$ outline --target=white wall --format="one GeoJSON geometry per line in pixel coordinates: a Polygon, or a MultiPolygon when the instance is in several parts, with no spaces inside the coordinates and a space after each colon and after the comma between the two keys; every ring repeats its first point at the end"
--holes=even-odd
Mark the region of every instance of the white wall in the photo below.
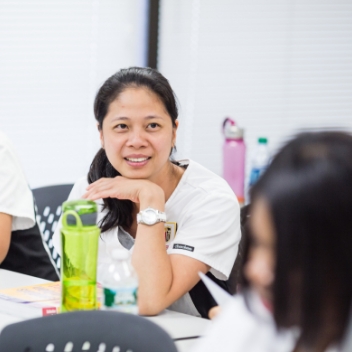
{"type": "MultiPolygon", "coordinates": [[[[178,157],[191,157],[217,173],[222,174],[221,151],[222,140],[221,123],[225,116],[232,116],[246,131],[246,142],[250,153],[257,137],[268,136],[273,151],[298,129],[343,127],[352,131],[352,2],[348,0],[268,0],[264,1],[216,0],[162,0],[161,7],[159,69],[169,79],[177,94],[181,105],[178,141],[178,157]]],[[[0,129],[9,135],[17,148],[31,187],[58,183],[71,182],[86,173],[93,156],[99,146],[92,109],[94,94],[105,79],[120,68],[135,65],[145,65],[146,0],[0,0],[0,129]]]]}
{"type": "Polygon", "coordinates": [[[86,174],[93,156],[99,147],[98,138],[93,112],[93,102],[95,94],[104,80],[121,68],[136,65],[145,65],[146,51],[147,0],[10,0],[0,0],[0,129],[10,137],[17,149],[31,187],[70,182],[86,174]]]}
{"type": "Polygon", "coordinates": [[[244,129],[250,156],[258,136],[268,136],[273,152],[284,141],[298,130],[314,128],[325,129],[340,127],[352,131],[352,2],[345,0],[268,0],[264,1],[222,0],[162,0],[161,7],[159,69],[170,81],[175,90],[181,104],[180,131],[177,144],[179,157],[191,157],[218,174],[222,174],[222,161],[221,148],[222,144],[221,123],[225,116],[232,116],[244,129]]]}

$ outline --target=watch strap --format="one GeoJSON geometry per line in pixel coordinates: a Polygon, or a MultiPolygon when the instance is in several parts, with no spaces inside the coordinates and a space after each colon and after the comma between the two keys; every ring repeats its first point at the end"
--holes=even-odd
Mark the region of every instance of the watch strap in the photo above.
{"type": "Polygon", "coordinates": [[[147,208],[141,211],[137,214],[137,224],[142,224],[153,225],[160,222],[166,222],[166,213],[150,207],[147,208]],[[155,223],[149,224],[143,221],[143,212],[153,211],[157,216],[155,223]]]}

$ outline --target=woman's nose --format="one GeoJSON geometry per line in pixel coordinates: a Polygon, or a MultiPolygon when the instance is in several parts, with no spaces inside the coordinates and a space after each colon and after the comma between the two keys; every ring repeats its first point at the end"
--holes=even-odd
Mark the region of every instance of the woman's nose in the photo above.
{"type": "Polygon", "coordinates": [[[130,147],[139,148],[147,146],[148,144],[144,131],[138,130],[132,130],[129,134],[127,142],[127,146],[130,147]]]}

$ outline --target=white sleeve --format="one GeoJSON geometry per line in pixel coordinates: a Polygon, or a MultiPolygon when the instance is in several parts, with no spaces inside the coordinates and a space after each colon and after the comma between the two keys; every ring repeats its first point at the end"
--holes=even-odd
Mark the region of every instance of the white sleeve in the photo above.
{"type": "Polygon", "coordinates": [[[236,321],[241,314],[241,310],[236,308],[237,302],[231,301],[230,303],[221,309],[222,309],[218,316],[212,321],[212,325],[206,330],[204,336],[200,338],[195,346],[190,352],[212,352],[216,351],[227,352],[241,352],[248,351],[247,349],[241,350],[236,345],[237,334],[242,335],[246,333],[242,327],[240,331],[236,331],[236,321]]]}
{"type": "Polygon", "coordinates": [[[238,203],[234,196],[212,192],[211,193],[199,195],[185,206],[183,210],[184,216],[179,222],[175,238],[168,248],[168,254],[180,254],[189,256],[198,260],[210,266],[212,274],[221,280],[227,280],[233,266],[238,250],[238,244],[241,238],[240,221],[240,211],[238,203]]]}
{"type": "Polygon", "coordinates": [[[6,136],[0,133],[0,212],[8,214],[12,216],[12,231],[28,229],[34,226],[35,220],[33,197],[32,193],[28,185],[24,174],[18,159],[11,143],[6,136]]]}
{"type": "MultiPolygon", "coordinates": [[[[72,200],[81,199],[83,194],[84,194],[88,185],[87,176],[80,178],[74,185],[69,195],[67,200],[72,200]]],[[[53,240],[53,244],[57,252],[61,255],[61,243],[60,232],[62,225],[61,226],[61,221],[62,215],[61,215],[56,227],[52,240],[53,240]]]]}
{"type": "Polygon", "coordinates": [[[228,352],[284,352],[293,351],[298,334],[293,329],[282,330],[279,333],[271,316],[264,318],[249,310],[242,295],[237,295],[224,306],[218,316],[214,319],[213,323],[196,345],[191,352],[211,352],[215,351],[228,352]]]}

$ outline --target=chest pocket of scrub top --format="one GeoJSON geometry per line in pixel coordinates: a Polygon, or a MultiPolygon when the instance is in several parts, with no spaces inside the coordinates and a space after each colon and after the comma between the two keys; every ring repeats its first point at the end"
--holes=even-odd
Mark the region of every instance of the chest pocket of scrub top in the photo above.
{"type": "Polygon", "coordinates": [[[164,226],[165,230],[165,238],[166,248],[167,250],[170,244],[174,239],[176,235],[177,229],[177,223],[175,222],[166,222],[164,226]]]}

